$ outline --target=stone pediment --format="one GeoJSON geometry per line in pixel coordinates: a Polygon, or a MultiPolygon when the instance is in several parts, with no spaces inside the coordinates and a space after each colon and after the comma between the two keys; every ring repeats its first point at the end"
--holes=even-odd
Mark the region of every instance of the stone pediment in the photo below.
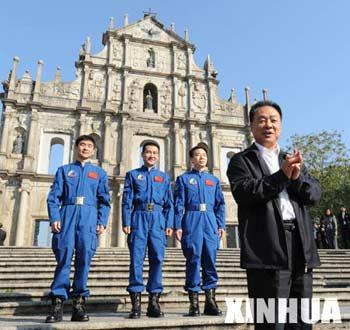
{"type": "Polygon", "coordinates": [[[179,44],[183,46],[187,45],[194,48],[194,46],[170,29],[165,28],[163,24],[158,21],[158,20],[151,16],[147,16],[142,19],[134,23],[118,29],[115,31],[118,35],[122,35],[126,34],[138,39],[148,40],[153,42],[174,43],[179,44]]]}

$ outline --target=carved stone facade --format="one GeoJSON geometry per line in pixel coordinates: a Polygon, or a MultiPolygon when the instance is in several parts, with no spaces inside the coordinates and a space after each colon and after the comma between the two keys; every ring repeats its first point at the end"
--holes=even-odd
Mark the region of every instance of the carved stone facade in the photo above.
{"type": "Polygon", "coordinates": [[[92,134],[97,141],[98,149],[94,161],[105,169],[109,175],[112,201],[112,210],[107,231],[100,239],[100,246],[126,246],[126,239],[121,230],[121,197],[125,172],[140,165],[140,147],[145,140],[156,140],[161,148],[160,168],[168,172],[173,180],[189,167],[188,150],[200,141],[206,142],[210,148],[209,169],[221,179],[227,205],[227,224],[233,224],[237,222],[234,204],[225,173],[229,157],[234,153],[245,148],[250,138],[247,125],[247,107],[238,103],[233,94],[228,101],[220,99],[217,93],[218,87],[217,73],[209,55],[202,69],[196,65],[194,59],[195,46],[189,42],[187,33],[183,39],[171,29],[167,29],[153,16],[145,15],[143,19],[116,29],[112,26],[103,35],[103,48],[98,54],[91,54],[91,40],[87,39],[80,52],[76,67],[76,80],[62,83],[60,69],[56,71],[55,80],[48,82],[41,81],[43,62],[39,61],[35,82],[27,71],[20,80],[15,76],[19,60],[16,56],[8,81],[3,81],[4,91],[2,95],[3,113],[1,125],[0,156],[0,207],[1,221],[9,233],[5,245],[33,246],[37,220],[47,220],[46,197],[53,179],[49,172],[50,149],[54,143],[63,145],[63,163],[74,161],[74,141],[80,134],[92,134]]]}

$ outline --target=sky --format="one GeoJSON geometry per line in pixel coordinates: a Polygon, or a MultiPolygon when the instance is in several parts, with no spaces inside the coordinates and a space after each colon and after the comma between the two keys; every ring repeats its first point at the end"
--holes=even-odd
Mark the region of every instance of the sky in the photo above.
{"type": "Polygon", "coordinates": [[[38,60],[44,60],[43,81],[53,80],[56,67],[61,67],[63,81],[73,80],[75,76],[74,62],[78,59],[80,45],[90,36],[93,54],[102,49],[102,33],[108,29],[109,17],[114,17],[116,27],[123,26],[124,14],[129,13],[129,24],[140,19],[149,8],[157,14],[156,18],[167,27],[174,22],[176,31],[181,37],[188,28],[190,41],[196,45],[195,62],[202,67],[208,53],[219,73],[219,95],[226,100],[229,96],[231,88],[235,89],[239,103],[245,104],[244,87],[250,86],[252,100],[262,98],[262,88],[268,89],[268,97],[281,105],[283,112],[283,129],[281,141],[282,146],[288,145],[288,139],[294,134],[318,133],[322,130],[334,130],[343,131],[343,140],[350,148],[350,109],[348,105],[350,90],[350,1],[346,0],[263,0],[219,0],[215,1],[181,0],[172,1],[158,0],[107,0],[93,1],[89,0],[59,1],[20,0],[16,1],[5,1],[1,4],[0,19],[2,26],[0,30],[0,81],[5,80],[12,66],[13,56],[20,56],[18,76],[22,76],[27,69],[35,80],[38,60]]]}

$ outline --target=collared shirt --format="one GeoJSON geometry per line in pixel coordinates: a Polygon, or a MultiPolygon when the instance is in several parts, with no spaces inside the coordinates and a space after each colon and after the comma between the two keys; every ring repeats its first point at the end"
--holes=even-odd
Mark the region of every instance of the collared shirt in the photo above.
{"type": "MultiPolygon", "coordinates": [[[[280,148],[278,143],[274,149],[269,149],[255,142],[255,146],[256,145],[261,155],[266,163],[271,174],[273,174],[280,170],[279,159],[280,148]]],[[[279,203],[282,215],[283,220],[290,220],[295,218],[294,210],[289,198],[288,193],[285,188],[279,195],[279,203]]]]}

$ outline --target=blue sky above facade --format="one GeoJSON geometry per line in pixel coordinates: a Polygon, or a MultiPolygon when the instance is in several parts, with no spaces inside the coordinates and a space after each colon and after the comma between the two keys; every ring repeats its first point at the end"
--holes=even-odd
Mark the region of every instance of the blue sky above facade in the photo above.
{"type": "Polygon", "coordinates": [[[327,1],[323,0],[289,0],[279,1],[275,0],[173,1],[141,1],[137,0],[111,1],[65,1],[53,2],[33,0],[2,3],[0,13],[1,28],[0,33],[0,80],[6,80],[12,65],[12,58],[16,55],[20,57],[18,77],[27,69],[35,80],[38,59],[44,60],[43,81],[52,80],[57,66],[61,67],[63,81],[73,80],[75,76],[74,62],[78,59],[80,45],[90,36],[94,53],[102,49],[102,34],[108,28],[109,17],[114,16],[116,27],[123,26],[124,14],[128,12],[130,24],[143,17],[143,11],[150,9],[157,13],[157,19],[167,27],[174,22],[176,31],[181,37],[188,27],[190,41],[198,47],[195,54],[196,64],[202,66],[208,53],[219,73],[219,93],[222,98],[229,98],[231,88],[235,89],[239,103],[244,103],[244,86],[250,86],[252,100],[262,98],[261,90],[267,87],[269,98],[279,103],[284,111],[282,146],[292,134],[317,133],[324,129],[343,131],[344,142],[350,147],[350,110],[348,104],[350,93],[350,21],[348,17],[350,2],[346,0],[327,1]]]}

